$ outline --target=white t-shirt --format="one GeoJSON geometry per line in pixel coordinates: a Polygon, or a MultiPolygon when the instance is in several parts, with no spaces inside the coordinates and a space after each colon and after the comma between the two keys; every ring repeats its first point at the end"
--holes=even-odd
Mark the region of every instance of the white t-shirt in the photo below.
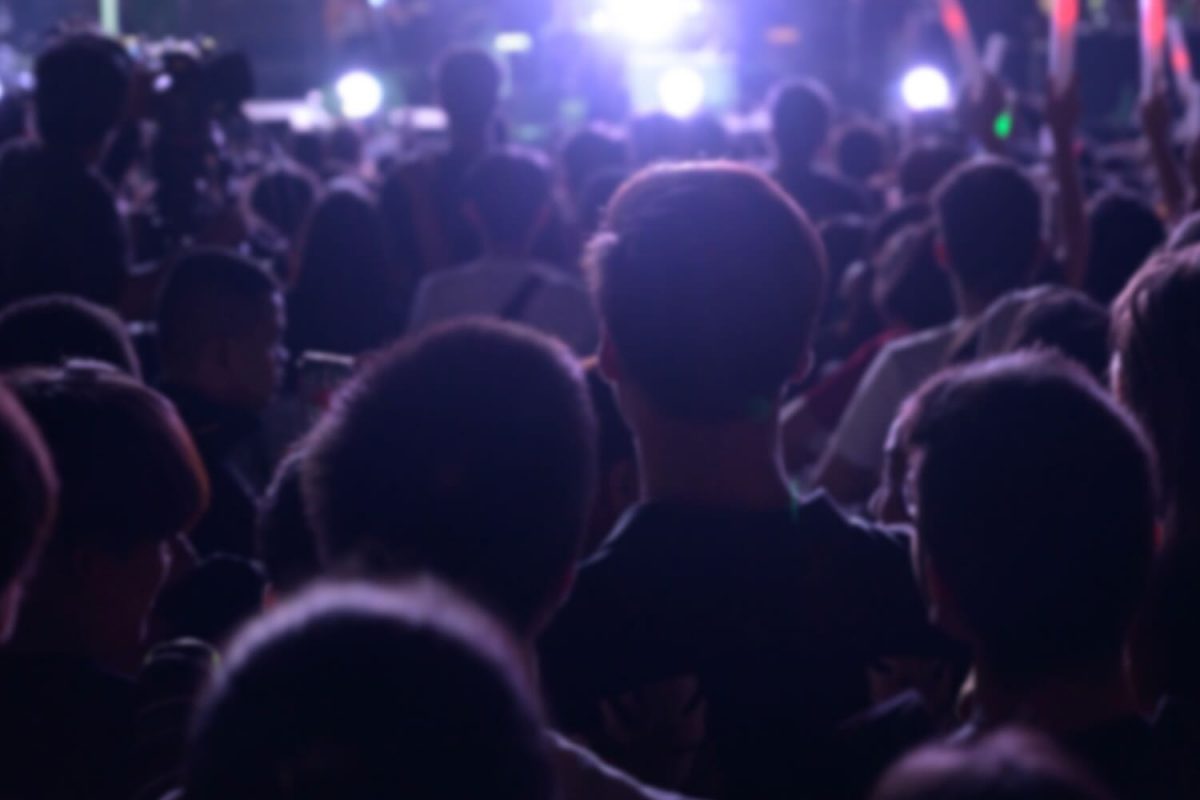
{"type": "Polygon", "coordinates": [[[963,322],[957,322],[899,339],[886,346],[875,359],[859,386],[839,423],[830,443],[831,452],[844,461],[865,471],[878,472],[882,466],[884,445],[892,422],[903,401],[944,364],[962,329],[963,322]]]}
{"type": "MultiPolygon", "coordinates": [[[[944,326],[921,332],[892,342],[881,351],[864,377],[831,439],[830,451],[844,461],[860,469],[876,473],[882,468],[886,439],[892,423],[903,402],[927,380],[946,365],[952,349],[966,333],[967,322],[957,320],[944,326]]],[[[998,299],[980,318],[976,329],[978,357],[985,358],[1000,354],[1017,317],[1026,304],[1038,297],[1037,290],[1024,290],[1011,293],[998,299]]]]}
{"type": "Polygon", "coordinates": [[[409,325],[410,331],[416,332],[443,321],[470,316],[501,317],[515,304],[523,306],[511,321],[523,323],[562,340],[581,356],[592,355],[598,345],[598,323],[590,296],[583,284],[551,266],[534,261],[484,259],[465,266],[436,272],[423,279],[416,294],[409,325]]]}

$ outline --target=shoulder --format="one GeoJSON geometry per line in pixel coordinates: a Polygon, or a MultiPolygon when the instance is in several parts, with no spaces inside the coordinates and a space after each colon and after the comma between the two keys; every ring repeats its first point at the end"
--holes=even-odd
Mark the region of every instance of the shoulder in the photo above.
{"type": "Polygon", "coordinates": [[[946,347],[954,338],[959,328],[958,323],[950,323],[945,325],[892,340],[885,345],[881,352],[881,358],[903,359],[912,355],[946,347]]]}
{"type": "Polygon", "coordinates": [[[839,569],[874,572],[897,572],[908,578],[911,570],[909,558],[911,543],[910,533],[902,528],[873,525],[845,513],[822,491],[803,501],[796,510],[797,529],[815,538],[828,557],[840,561],[839,569]]]}

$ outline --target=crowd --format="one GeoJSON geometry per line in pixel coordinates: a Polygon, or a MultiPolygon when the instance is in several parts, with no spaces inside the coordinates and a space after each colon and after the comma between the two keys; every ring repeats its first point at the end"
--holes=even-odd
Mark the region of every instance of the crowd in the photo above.
{"type": "Polygon", "coordinates": [[[367,133],[351,128],[274,137],[232,121],[203,118],[190,139],[144,121],[145,77],[116,43],[75,33],[52,42],[38,58],[27,131],[9,130],[0,168],[0,797],[16,800],[331,800],[337,798],[632,800],[778,798],[1146,800],[1200,797],[1200,243],[1200,150],[1176,146],[1166,97],[1148,97],[1132,140],[1100,144],[1081,131],[1075,90],[1052,96],[1008,138],[996,136],[995,116],[1019,98],[991,77],[969,89],[954,115],[890,126],[840,108],[817,82],[787,81],[769,98],[770,148],[727,133],[718,120],[652,116],[572,133],[552,160],[505,144],[499,67],[484,51],[453,50],[436,67],[449,141],[367,159],[367,133]]]}

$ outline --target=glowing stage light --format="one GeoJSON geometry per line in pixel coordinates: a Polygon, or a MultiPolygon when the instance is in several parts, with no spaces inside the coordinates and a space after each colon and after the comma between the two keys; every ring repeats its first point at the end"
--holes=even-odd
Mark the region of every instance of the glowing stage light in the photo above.
{"type": "Polygon", "coordinates": [[[504,54],[522,54],[531,52],[534,46],[534,39],[529,33],[520,31],[498,33],[494,41],[494,46],[497,52],[504,54]]]}
{"type": "Polygon", "coordinates": [[[343,115],[350,119],[356,120],[371,117],[382,108],[384,97],[384,90],[380,81],[374,76],[364,71],[354,71],[345,75],[337,82],[335,89],[343,115]]]}
{"type": "Polygon", "coordinates": [[[672,68],[663,73],[658,82],[657,88],[659,101],[664,111],[673,116],[683,118],[691,117],[703,108],[708,93],[708,89],[703,75],[694,69],[682,66],[672,68]]]}
{"type": "Polygon", "coordinates": [[[368,0],[368,4],[373,8],[378,9],[383,7],[387,4],[388,0],[368,0]]]}
{"type": "Polygon", "coordinates": [[[940,70],[930,66],[920,66],[912,69],[905,75],[901,83],[901,95],[906,106],[911,110],[917,112],[924,112],[948,109],[952,103],[952,92],[949,80],[940,70]]]}
{"type": "Polygon", "coordinates": [[[617,34],[639,44],[658,44],[674,38],[688,22],[703,11],[702,0],[602,0],[599,6],[591,15],[589,24],[593,32],[604,35],[617,34]]]}

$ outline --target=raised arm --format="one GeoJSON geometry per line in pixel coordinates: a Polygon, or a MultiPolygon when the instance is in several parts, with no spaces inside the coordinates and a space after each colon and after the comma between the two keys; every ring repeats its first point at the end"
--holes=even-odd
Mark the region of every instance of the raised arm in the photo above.
{"type": "Polygon", "coordinates": [[[1079,168],[1077,135],[1080,110],[1078,87],[1074,82],[1064,92],[1056,92],[1052,87],[1047,98],[1046,119],[1053,143],[1053,172],[1057,188],[1057,200],[1061,224],[1061,247],[1065,258],[1064,269],[1067,285],[1079,289],[1084,283],[1089,255],[1089,235],[1085,194],[1079,168]]]}

